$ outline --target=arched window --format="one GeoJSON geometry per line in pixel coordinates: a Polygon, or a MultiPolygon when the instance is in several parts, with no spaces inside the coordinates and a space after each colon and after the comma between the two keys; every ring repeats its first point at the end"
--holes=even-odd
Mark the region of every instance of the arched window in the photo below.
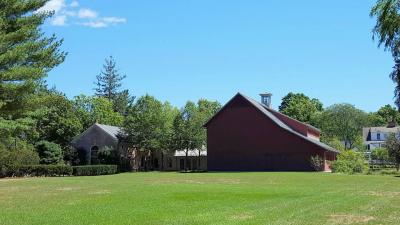
{"type": "Polygon", "coordinates": [[[91,149],[91,164],[95,164],[98,163],[98,155],[99,147],[97,146],[92,146],[91,149]]]}

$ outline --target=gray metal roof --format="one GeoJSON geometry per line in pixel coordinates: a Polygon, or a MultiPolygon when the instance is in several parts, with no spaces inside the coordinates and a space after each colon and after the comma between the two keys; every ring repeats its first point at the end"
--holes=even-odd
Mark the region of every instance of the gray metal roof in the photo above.
{"type": "Polygon", "coordinates": [[[111,136],[117,139],[118,139],[118,135],[121,134],[122,130],[120,127],[113,126],[101,124],[96,123],[95,125],[102,129],[103,130],[111,136]]]}
{"type": "Polygon", "coordinates": [[[114,126],[107,125],[95,123],[90,127],[79,135],[74,138],[71,142],[73,144],[77,142],[80,138],[89,132],[91,132],[96,126],[105,132],[114,139],[118,141],[118,137],[122,134],[122,129],[118,127],[114,126]]]}

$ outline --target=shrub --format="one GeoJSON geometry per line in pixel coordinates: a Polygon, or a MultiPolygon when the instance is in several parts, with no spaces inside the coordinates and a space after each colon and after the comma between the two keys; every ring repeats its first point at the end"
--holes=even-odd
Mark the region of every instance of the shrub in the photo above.
{"type": "Polygon", "coordinates": [[[5,177],[15,177],[36,176],[68,176],[72,175],[72,168],[71,166],[63,165],[16,165],[6,168],[4,175],[3,173],[4,178],[5,177]]]}
{"type": "Polygon", "coordinates": [[[37,145],[35,146],[40,158],[40,163],[43,164],[56,164],[61,162],[62,160],[62,152],[61,148],[58,144],[51,142],[45,141],[41,141],[35,144],[37,145]]]}
{"type": "Polygon", "coordinates": [[[320,171],[324,169],[324,161],[320,156],[316,155],[317,156],[311,156],[310,162],[312,167],[315,171],[320,171]]]}
{"type": "Polygon", "coordinates": [[[105,146],[105,147],[100,149],[98,152],[98,159],[101,165],[102,164],[116,164],[118,163],[117,152],[113,147],[105,146]]]}
{"type": "Polygon", "coordinates": [[[31,149],[27,148],[20,149],[14,150],[7,150],[4,148],[0,148],[0,177],[2,177],[6,176],[8,169],[9,168],[14,166],[27,165],[32,165],[39,164],[39,157],[37,153],[31,149]]]}
{"type": "Polygon", "coordinates": [[[5,167],[13,165],[28,165],[37,164],[39,163],[39,159],[38,154],[34,151],[34,147],[31,145],[23,141],[19,140],[15,140],[15,141],[16,142],[11,145],[0,142],[0,167],[5,167]]]}
{"type": "Polygon", "coordinates": [[[368,166],[366,166],[365,160],[363,154],[352,150],[345,150],[347,151],[342,151],[338,156],[337,160],[333,162],[332,163],[332,172],[339,173],[346,173],[348,174],[361,173],[366,170],[367,170],[368,166]]]}
{"type": "Polygon", "coordinates": [[[89,165],[85,166],[74,166],[73,169],[73,175],[76,176],[90,176],[107,175],[116,174],[118,171],[117,165],[89,165]]]}
{"type": "Polygon", "coordinates": [[[80,162],[78,152],[75,148],[71,146],[67,146],[67,147],[62,148],[62,152],[63,158],[65,163],[71,165],[78,165],[80,162]]]}
{"type": "Polygon", "coordinates": [[[375,148],[377,149],[373,149],[371,153],[371,158],[372,160],[376,160],[384,163],[389,161],[390,160],[389,151],[385,148],[375,148]]]}
{"type": "Polygon", "coordinates": [[[19,149],[17,150],[11,150],[10,152],[9,159],[11,160],[10,164],[13,165],[34,165],[39,163],[39,158],[38,154],[34,151],[30,149],[19,149]]]}

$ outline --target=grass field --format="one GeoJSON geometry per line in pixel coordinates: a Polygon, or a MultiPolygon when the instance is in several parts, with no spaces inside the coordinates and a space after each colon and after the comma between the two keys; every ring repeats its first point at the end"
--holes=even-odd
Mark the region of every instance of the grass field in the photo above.
{"type": "Polygon", "coordinates": [[[400,177],[389,176],[344,175],[321,173],[203,173],[193,174],[171,173],[128,173],[110,176],[89,177],[41,178],[17,179],[0,179],[0,225],[37,224],[148,224],[347,224],[400,224],[400,177]]]}

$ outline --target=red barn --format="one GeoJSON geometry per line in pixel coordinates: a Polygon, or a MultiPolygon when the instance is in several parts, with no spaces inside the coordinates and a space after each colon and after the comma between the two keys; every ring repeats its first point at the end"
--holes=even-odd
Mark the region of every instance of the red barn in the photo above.
{"type": "Polygon", "coordinates": [[[207,148],[208,154],[207,158],[209,171],[308,171],[312,170],[310,160],[312,156],[319,156],[324,160],[325,164],[323,170],[330,170],[327,161],[335,160],[338,151],[320,142],[320,130],[310,125],[298,121],[270,108],[271,94],[262,94],[262,104],[256,101],[239,93],[238,93],[217,113],[205,124],[207,131],[207,148]]]}

